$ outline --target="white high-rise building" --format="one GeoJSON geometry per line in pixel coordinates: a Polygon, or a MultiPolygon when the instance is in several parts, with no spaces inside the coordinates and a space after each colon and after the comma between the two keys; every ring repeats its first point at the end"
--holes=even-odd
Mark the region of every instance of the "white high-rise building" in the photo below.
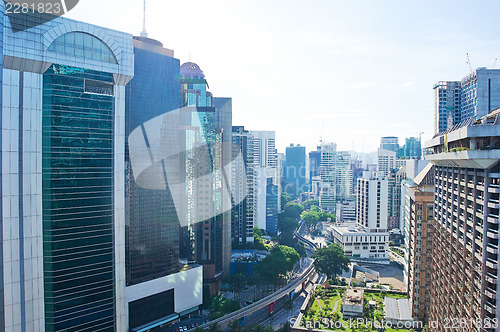
{"type": "Polygon", "coordinates": [[[321,179],[320,186],[320,207],[322,211],[333,213],[335,212],[337,197],[337,175],[336,171],[337,157],[337,147],[335,143],[323,143],[321,146],[321,152],[320,175],[321,179]]]}
{"type": "Polygon", "coordinates": [[[388,187],[388,180],[381,172],[367,172],[363,172],[363,177],[357,179],[357,200],[356,217],[357,223],[367,228],[372,232],[387,232],[388,187]]]}
{"type": "Polygon", "coordinates": [[[377,171],[382,173],[385,177],[389,174],[390,170],[396,168],[396,162],[397,158],[396,156],[396,152],[390,150],[382,149],[384,148],[379,148],[377,152],[378,152],[378,158],[377,171]]]}

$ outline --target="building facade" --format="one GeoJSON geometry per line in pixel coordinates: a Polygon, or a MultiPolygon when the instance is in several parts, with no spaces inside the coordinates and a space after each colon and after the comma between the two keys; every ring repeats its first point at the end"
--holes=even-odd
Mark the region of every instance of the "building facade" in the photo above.
{"type": "Polygon", "coordinates": [[[309,154],[309,190],[312,191],[313,185],[313,179],[320,176],[321,156],[321,148],[319,147],[318,146],[316,151],[311,151],[309,154]]]}
{"type": "Polygon", "coordinates": [[[436,134],[445,130],[459,123],[461,120],[460,104],[461,100],[461,86],[460,81],[440,81],[434,85],[434,133],[436,134]]]}
{"type": "Polygon", "coordinates": [[[337,156],[337,147],[335,143],[322,143],[321,146],[320,180],[320,209],[325,212],[334,213],[335,211],[337,199],[337,174],[336,170],[337,156]]]}
{"type": "Polygon", "coordinates": [[[182,182],[180,176],[174,178],[169,170],[159,178],[150,172],[158,162],[164,163],[166,170],[180,167],[181,161],[177,154],[178,147],[182,145],[182,137],[177,119],[179,115],[179,60],[174,58],[173,51],[167,49],[158,41],[144,37],[134,37],[134,67],[135,75],[126,88],[125,119],[126,147],[125,151],[126,197],[126,276],[129,331],[150,328],[176,320],[187,311],[196,311],[202,303],[202,267],[198,265],[186,266],[180,262],[180,223],[175,202],[182,193],[167,183],[182,182]],[[147,140],[150,150],[160,146],[163,152],[154,163],[136,150],[143,148],[147,140]],[[175,283],[171,281],[181,277],[184,282],[175,283]],[[151,125],[156,123],[160,124],[159,131],[151,125]],[[190,293],[189,300],[180,295],[190,293]],[[136,139],[138,131],[142,139],[136,139]]]}
{"type": "Polygon", "coordinates": [[[423,322],[427,321],[430,298],[431,287],[430,276],[430,265],[432,252],[431,231],[431,223],[433,218],[434,196],[434,182],[435,180],[434,169],[432,165],[428,165],[415,179],[415,185],[410,188],[408,193],[409,199],[409,240],[406,246],[408,254],[408,270],[406,283],[408,290],[409,301],[411,312],[413,318],[423,322]]]}
{"type": "Polygon", "coordinates": [[[300,195],[303,192],[307,192],[306,183],[306,147],[298,145],[290,144],[290,146],[286,147],[285,176],[285,180],[286,184],[289,189],[293,190],[293,197],[300,195]]]}
{"type": "Polygon", "coordinates": [[[1,322],[5,331],[54,331],[58,330],[103,331],[126,330],[125,255],[124,162],[125,86],[133,76],[133,51],[131,35],[63,18],[55,19],[32,28],[13,32],[12,25],[30,22],[6,19],[3,31],[3,75],[1,176],[2,190],[2,205],[3,287],[4,291],[1,322]]]}
{"type": "Polygon", "coordinates": [[[426,143],[426,148],[431,149],[433,153],[425,156],[435,167],[434,219],[432,225],[431,295],[428,313],[429,320],[439,322],[439,326],[431,328],[432,331],[444,331],[445,317],[461,317],[468,323],[464,331],[494,331],[492,319],[499,319],[500,309],[498,302],[498,280],[500,276],[498,266],[498,242],[500,166],[500,134],[499,117],[500,111],[496,110],[478,120],[451,131],[445,136],[439,135],[426,143]]]}
{"type": "Polygon", "coordinates": [[[362,178],[358,178],[357,189],[357,194],[356,217],[357,223],[365,227],[371,231],[369,232],[387,232],[387,227],[388,187],[388,180],[384,177],[382,173],[376,172],[364,172],[362,178]]]}
{"type": "Polygon", "coordinates": [[[386,150],[392,151],[397,153],[400,147],[399,145],[399,141],[398,137],[388,136],[390,137],[382,137],[381,139],[380,148],[386,150]]]}

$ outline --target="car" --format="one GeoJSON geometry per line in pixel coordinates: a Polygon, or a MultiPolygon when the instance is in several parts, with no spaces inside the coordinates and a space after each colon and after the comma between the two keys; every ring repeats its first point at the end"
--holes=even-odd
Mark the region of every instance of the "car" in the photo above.
{"type": "Polygon", "coordinates": [[[254,302],[250,301],[246,301],[245,304],[248,305],[252,304],[254,302]]]}

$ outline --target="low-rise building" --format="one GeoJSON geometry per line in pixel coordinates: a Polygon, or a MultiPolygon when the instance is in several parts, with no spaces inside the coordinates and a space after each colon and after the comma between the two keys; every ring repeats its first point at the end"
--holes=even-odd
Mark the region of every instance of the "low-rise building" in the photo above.
{"type": "Polygon", "coordinates": [[[389,234],[388,232],[371,232],[367,229],[355,223],[349,223],[345,224],[337,224],[331,227],[331,237],[334,242],[339,244],[343,249],[346,255],[352,259],[360,258],[361,259],[365,259],[388,260],[389,234]]]}
{"type": "Polygon", "coordinates": [[[347,289],[347,290],[342,300],[342,308],[343,318],[359,317],[363,315],[364,301],[364,290],[360,289],[347,289]]]}
{"type": "Polygon", "coordinates": [[[352,221],[356,220],[356,202],[354,201],[347,201],[343,202],[337,202],[336,213],[336,220],[339,222],[345,222],[352,221]]]}

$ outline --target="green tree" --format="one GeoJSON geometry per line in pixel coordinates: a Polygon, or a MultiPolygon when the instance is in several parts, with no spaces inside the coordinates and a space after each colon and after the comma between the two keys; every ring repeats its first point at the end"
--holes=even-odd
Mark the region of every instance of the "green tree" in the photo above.
{"type": "Polygon", "coordinates": [[[317,199],[310,199],[303,202],[302,205],[305,211],[306,210],[311,210],[313,206],[319,207],[319,200],[317,199]]]}
{"type": "Polygon", "coordinates": [[[337,244],[331,244],[333,245],[316,250],[311,258],[315,259],[314,264],[315,268],[320,272],[326,274],[328,278],[332,279],[335,278],[343,272],[348,270],[349,266],[350,260],[344,253],[343,249],[337,244]]]}
{"type": "Polygon", "coordinates": [[[291,218],[298,219],[304,209],[301,204],[295,203],[287,203],[285,206],[284,211],[283,213],[285,217],[289,217],[291,218]]]}
{"type": "Polygon", "coordinates": [[[246,284],[246,277],[241,273],[235,273],[237,274],[227,276],[224,281],[228,284],[229,291],[233,292],[235,294],[235,298],[237,295],[238,297],[240,292],[246,284]]]}
{"type": "Polygon", "coordinates": [[[282,245],[280,245],[273,248],[268,256],[259,262],[256,268],[256,270],[263,278],[265,280],[276,287],[283,281],[288,272],[292,271],[295,264],[300,258],[296,250],[290,247],[282,245]]]}
{"type": "Polygon", "coordinates": [[[319,220],[319,216],[317,212],[313,212],[312,211],[308,212],[305,212],[302,214],[302,218],[310,230],[319,220]]]}

